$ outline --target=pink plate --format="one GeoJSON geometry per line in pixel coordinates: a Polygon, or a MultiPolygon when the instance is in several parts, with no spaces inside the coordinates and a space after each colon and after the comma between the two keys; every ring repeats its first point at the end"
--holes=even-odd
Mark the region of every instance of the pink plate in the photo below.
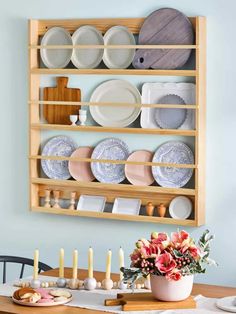
{"type": "Polygon", "coordinates": [[[13,302],[20,305],[24,306],[33,307],[46,307],[62,305],[67,303],[71,301],[72,299],[72,297],[71,297],[66,300],[61,301],[57,302],[53,302],[53,301],[49,303],[48,302],[46,303],[35,303],[23,302],[20,300],[18,300],[13,297],[12,298],[13,302]]]}
{"type": "MultiPolygon", "coordinates": [[[[71,175],[75,180],[79,181],[90,182],[94,180],[95,178],[92,173],[90,166],[90,163],[86,162],[69,161],[69,171],[71,175]]],[[[91,158],[92,153],[94,148],[90,147],[80,147],[74,151],[71,156],[71,157],[84,158],[91,158]]]]}
{"type": "MultiPolygon", "coordinates": [[[[134,165],[126,164],[125,167],[125,174],[130,183],[134,185],[144,186],[148,186],[152,184],[154,180],[150,166],[138,165],[134,165]]],[[[152,161],[153,153],[149,151],[143,150],[133,152],[127,159],[129,161],[135,161],[148,162],[152,161]]]]}

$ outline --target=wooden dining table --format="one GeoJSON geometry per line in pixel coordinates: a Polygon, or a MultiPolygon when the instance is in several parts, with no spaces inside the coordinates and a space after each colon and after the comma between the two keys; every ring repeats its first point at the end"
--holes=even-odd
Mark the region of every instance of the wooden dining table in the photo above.
{"type": "MultiPolygon", "coordinates": [[[[34,314],[91,314],[95,312],[94,310],[89,310],[76,307],[72,307],[62,306],[40,308],[28,307],[24,307],[13,303],[10,297],[0,296],[0,313],[29,314],[27,313],[34,314]]],[[[193,288],[192,295],[196,295],[200,294],[206,297],[219,298],[227,296],[236,295],[236,288],[227,287],[211,285],[201,284],[194,284],[193,288]]],[[[49,276],[58,277],[58,269],[53,269],[51,270],[40,274],[42,275],[49,276]]],[[[103,272],[95,271],[94,275],[98,281],[102,281],[105,276],[103,272]]],[[[85,279],[87,276],[87,270],[82,270],[78,269],[78,275],[81,280],[85,279]]],[[[72,278],[72,268],[65,268],[65,278],[72,278]]],[[[112,281],[119,281],[119,274],[112,274],[112,281]]],[[[106,313],[108,312],[95,311],[98,313],[106,313]]]]}

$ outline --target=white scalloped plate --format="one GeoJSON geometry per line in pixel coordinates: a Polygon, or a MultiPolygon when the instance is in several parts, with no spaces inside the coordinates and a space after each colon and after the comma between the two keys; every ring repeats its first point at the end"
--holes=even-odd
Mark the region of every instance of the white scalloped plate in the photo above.
{"type": "MultiPolygon", "coordinates": [[[[142,87],[142,104],[158,104],[161,98],[169,94],[174,94],[182,98],[186,104],[195,105],[195,84],[189,83],[145,83],[142,87]]],[[[155,114],[156,108],[142,108],[141,115],[141,119],[140,123],[142,128],[155,128],[159,129],[160,127],[157,122],[155,118],[155,114]]],[[[178,128],[185,130],[191,130],[195,129],[195,110],[187,109],[187,116],[183,124],[178,128]]]]}
{"type": "Polygon", "coordinates": [[[216,306],[220,309],[224,311],[235,313],[236,313],[236,296],[230,296],[228,297],[222,298],[216,301],[216,306]]]}

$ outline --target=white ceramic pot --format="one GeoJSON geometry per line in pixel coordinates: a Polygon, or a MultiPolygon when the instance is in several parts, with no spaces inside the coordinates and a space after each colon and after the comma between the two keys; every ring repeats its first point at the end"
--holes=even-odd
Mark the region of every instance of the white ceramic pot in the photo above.
{"type": "Polygon", "coordinates": [[[184,276],[178,281],[168,280],[163,276],[161,276],[151,275],[150,279],[151,285],[151,290],[154,297],[159,300],[164,301],[180,301],[185,299],[189,297],[191,293],[193,285],[193,276],[194,275],[184,276]]]}

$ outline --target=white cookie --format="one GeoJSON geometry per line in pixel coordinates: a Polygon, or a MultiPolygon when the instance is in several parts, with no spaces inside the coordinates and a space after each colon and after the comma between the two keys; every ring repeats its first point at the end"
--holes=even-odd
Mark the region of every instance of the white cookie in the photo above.
{"type": "Polygon", "coordinates": [[[54,302],[59,302],[68,300],[68,298],[64,296],[59,296],[61,297],[56,297],[54,298],[54,302]]]}
{"type": "Polygon", "coordinates": [[[64,297],[69,298],[71,297],[71,293],[66,290],[60,289],[54,289],[56,290],[51,290],[50,293],[52,296],[57,297],[64,297]]]}

